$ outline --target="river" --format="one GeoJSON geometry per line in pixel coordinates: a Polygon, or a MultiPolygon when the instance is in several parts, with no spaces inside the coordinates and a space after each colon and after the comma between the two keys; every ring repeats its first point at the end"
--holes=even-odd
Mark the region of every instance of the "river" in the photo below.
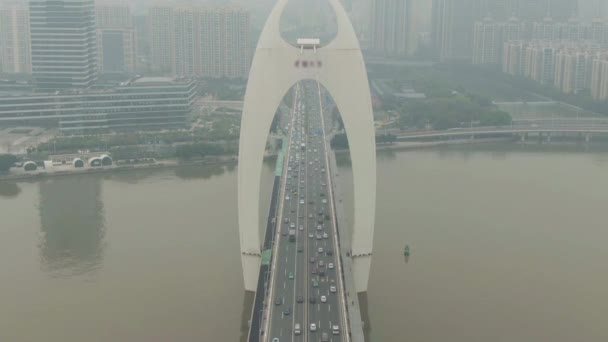
{"type": "MultiPolygon", "coordinates": [[[[374,255],[366,304],[368,342],[441,341],[473,342],[478,341],[607,341],[608,283],[608,234],[605,211],[608,200],[608,151],[577,148],[514,145],[457,147],[403,152],[385,152],[378,154],[378,191],[374,255]],[[407,261],[401,253],[406,242],[413,252],[407,261]]],[[[251,297],[243,294],[236,213],[236,172],[233,166],[206,166],[75,176],[16,183],[0,183],[0,341],[239,341],[245,335],[251,297]]],[[[340,164],[340,179],[347,204],[352,205],[352,174],[347,160],[340,164]]],[[[273,165],[264,165],[263,181],[265,213],[272,179],[273,165]]]]}

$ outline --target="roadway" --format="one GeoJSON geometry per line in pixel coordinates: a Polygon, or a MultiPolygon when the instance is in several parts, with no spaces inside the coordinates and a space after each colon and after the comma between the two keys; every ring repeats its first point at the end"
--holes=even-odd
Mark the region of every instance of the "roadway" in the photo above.
{"type": "Polygon", "coordinates": [[[267,342],[304,341],[321,341],[324,336],[330,341],[336,342],[348,340],[345,319],[345,306],[334,215],[332,193],[328,186],[330,182],[327,164],[325,133],[318,84],[312,80],[296,84],[289,135],[284,171],[281,181],[280,199],[268,301],[269,307],[265,338],[267,342]],[[299,335],[295,330],[297,323],[300,327],[299,335]],[[295,231],[295,236],[290,238],[290,230],[295,231]]]}

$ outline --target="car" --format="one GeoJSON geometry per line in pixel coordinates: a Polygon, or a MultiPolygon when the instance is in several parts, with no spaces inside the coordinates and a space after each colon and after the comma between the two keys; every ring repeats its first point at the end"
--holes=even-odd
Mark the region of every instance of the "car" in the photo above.
{"type": "Polygon", "coordinates": [[[323,228],[323,226],[321,225],[317,225],[317,230],[322,230],[323,228]]]}
{"type": "Polygon", "coordinates": [[[288,231],[287,230],[283,230],[281,233],[282,236],[287,236],[288,235],[288,231]]]}
{"type": "Polygon", "coordinates": [[[321,269],[321,267],[325,267],[325,264],[323,260],[320,260],[318,263],[318,265],[321,269]]]}
{"type": "Polygon", "coordinates": [[[291,311],[289,307],[286,307],[283,312],[284,317],[285,316],[289,316],[291,313],[291,311]]]}
{"type": "Polygon", "coordinates": [[[317,280],[315,279],[313,279],[312,282],[312,286],[315,288],[317,288],[319,285],[317,280]]]}
{"type": "Polygon", "coordinates": [[[317,240],[321,240],[322,239],[322,235],[320,234],[316,234],[316,238],[317,240]]]}
{"type": "Polygon", "coordinates": [[[328,234],[327,233],[323,233],[323,237],[324,239],[328,239],[328,234]]]}
{"type": "Polygon", "coordinates": [[[311,262],[309,263],[315,263],[315,258],[314,257],[310,257],[309,261],[311,262]]]}
{"type": "Polygon", "coordinates": [[[328,267],[329,269],[333,269],[334,268],[334,264],[332,263],[328,263],[328,267]]]}
{"type": "Polygon", "coordinates": [[[333,325],[332,328],[332,333],[335,335],[339,335],[340,332],[339,327],[338,325],[333,325]]]}
{"type": "Polygon", "coordinates": [[[331,256],[333,255],[333,250],[331,249],[327,249],[326,251],[326,255],[331,256]]]}
{"type": "Polygon", "coordinates": [[[295,228],[295,223],[293,222],[290,223],[290,228],[295,228]]]}
{"type": "Polygon", "coordinates": [[[299,295],[296,300],[298,304],[299,303],[303,303],[304,299],[305,298],[301,295],[299,295]]]}
{"type": "Polygon", "coordinates": [[[305,205],[305,202],[302,198],[299,203],[303,205],[304,203],[305,205]]]}
{"type": "Polygon", "coordinates": [[[310,326],[310,331],[313,332],[317,331],[317,328],[316,323],[311,323],[310,326]]]}
{"type": "Polygon", "coordinates": [[[327,301],[327,297],[323,295],[320,297],[322,303],[326,303],[327,301]]]}
{"type": "Polygon", "coordinates": [[[288,278],[290,279],[294,279],[294,273],[293,272],[289,272],[288,278]]]}
{"type": "Polygon", "coordinates": [[[281,297],[277,297],[275,301],[275,305],[277,305],[277,306],[282,304],[282,299],[281,297]]]}
{"type": "Polygon", "coordinates": [[[299,225],[299,230],[302,231],[304,230],[304,226],[303,225],[299,225]]]}
{"type": "Polygon", "coordinates": [[[321,338],[321,342],[329,342],[329,335],[325,332],[323,332],[321,338]]]}
{"type": "Polygon", "coordinates": [[[332,286],[334,285],[330,286],[330,291],[331,293],[335,293],[337,289],[336,290],[336,286],[332,286]]]}
{"type": "Polygon", "coordinates": [[[312,232],[308,234],[309,238],[313,238],[314,236],[314,235],[312,232]]]}
{"type": "Polygon", "coordinates": [[[324,204],[328,203],[327,202],[327,201],[324,197],[322,200],[323,205],[324,204]]]}
{"type": "Polygon", "coordinates": [[[297,252],[300,253],[302,253],[304,249],[302,248],[304,247],[300,246],[297,248],[297,252]]]}
{"type": "Polygon", "coordinates": [[[313,296],[312,295],[309,299],[309,303],[312,304],[316,304],[316,298],[313,296]]]}
{"type": "Polygon", "coordinates": [[[289,219],[286,217],[285,219],[284,217],[284,222],[287,223],[289,223],[289,219]]]}
{"type": "Polygon", "coordinates": [[[279,338],[276,338],[276,337],[272,339],[272,342],[280,342],[279,338]]]}
{"type": "Polygon", "coordinates": [[[323,253],[324,249],[323,251],[323,247],[319,247],[318,249],[318,253],[323,253]]]}
{"type": "Polygon", "coordinates": [[[316,268],[312,268],[311,274],[315,275],[318,274],[318,269],[316,268]]]}

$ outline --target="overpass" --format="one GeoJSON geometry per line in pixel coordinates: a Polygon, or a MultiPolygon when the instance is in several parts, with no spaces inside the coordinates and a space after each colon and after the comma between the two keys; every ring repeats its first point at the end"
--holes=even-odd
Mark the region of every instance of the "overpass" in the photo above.
{"type": "Polygon", "coordinates": [[[476,138],[480,137],[514,135],[520,137],[523,141],[530,134],[535,134],[539,136],[544,136],[550,140],[552,135],[563,134],[577,134],[589,142],[593,134],[604,134],[608,133],[608,119],[600,118],[557,118],[555,119],[529,119],[513,120],[512,125],[500,126],[491,126],[460,128],[456,128],[438,131],[434,130],[390,132],[396,136],[398,140],[405,140],[409,141],[431,139],[468,138],[476,138]]]}

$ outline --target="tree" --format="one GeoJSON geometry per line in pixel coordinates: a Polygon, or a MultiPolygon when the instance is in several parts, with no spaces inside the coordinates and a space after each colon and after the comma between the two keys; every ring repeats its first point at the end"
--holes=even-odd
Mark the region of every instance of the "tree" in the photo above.
{"type": "Polygon", "coordinates": [[[6,173],[18,160],[16,156],[11,154],[0,154],[0,173],[6,173]]]}

